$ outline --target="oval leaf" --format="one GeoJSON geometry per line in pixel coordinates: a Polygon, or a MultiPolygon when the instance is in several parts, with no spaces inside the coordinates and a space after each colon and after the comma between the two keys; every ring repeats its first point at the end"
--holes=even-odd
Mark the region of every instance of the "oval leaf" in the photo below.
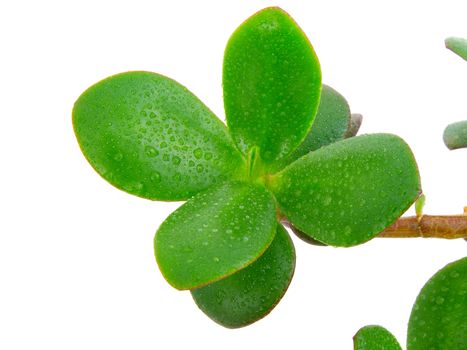
{"type": "Polygon", "coordinates": [[[113,185],[125,191],[145,198],[163,200],[184,200],[216,183],[235,177],[243,167],[240,153],[236,150],[224,124],[195,96],[177,82],[157,74],[146,72],[129,72],[110,77],[96,84],[83,93],[76,102],[73,111],[73,124],[77,139],[84,154],[96,171],[113,185]]]}
{"type": "Polygon", "coordinates": [[[322,88],[319,107],[314,121],[310,131],[302,143],[291,155],[281,162],[281,168],[289,164],[308,153],[324,146],[335,142],[344,139],[350,127],[351,112],[348,104],[344,97],[335,90],[327,85],[323,85],[322,88]]]}
{"type": "Polygon", "coordinates": [[[467,147],[467,121],[462,121],[454,123],[447,126],[444,132],[443,137],[444,142],[447,147],[451,150],[467,147]]]}
{"type": "Polygon", "coordinates": [[[161,225],[155,237],[155,254],[160,270],[169,283],[177,289],[190,289],[206,285],[229,275],[245,267],[262,255],[274,238],[276,227],[276,212],[273,197],[265,188],[259,185],[240,183],[227,183],[208,190],[195,196],[169,216],[161,225]]]}
{"type": "Polygon", "coordinates": [[[454,350],[467,349],[467,257],[449,264],[439,271],[426,283],[416,300],[410,318],[408,327],[407,350],[422,350],[431,349],[454,350]]]}
{"type": "Polygon", "coordinates": [[[467,39],[455,37],[452,37],[445,39],[445,47],[452,51],[465,60],[467,60],[467,39]]]}
{"type": "Polygon", "coordinates": [[[374,325],[366,326],[360,329],[354,337],[354,350],[402,350],[402,349],[396,338],[387,330],[380,326],[374,325]]]}
{"type": "Polygon", "coordinates": [[[312,123],[318,107],[321,87],[321,75],[319,63],[315,53],[306,36],[288,14],[278,8],[267,8],[250,17],[232,34],[225,51],[223,71],[224,104],[228,124],[237,145],[244,154],[248,154],[250,149],[257,145],[264,163],[269,164],[289,154],[299,145],[306,135],[312,123]]]}
{"type": "Polygon", "coordinates": [[[264,254],[248,267],[237,272],[231,276],[202,288],[196,289],[191,291],[193,297],[199,308],[217,323],[229,328],[236,328],[248,325],[266,316],[277,304],[285,293],[292,278],[295,266],[295,252],[293,244],[287,232],[282,226],[278,224],[276,235],[274,240],[264,254]]]}
{"type": "Polygon", "coordinates": [[[420,180],[415,160],[407,144],[397,136],[386,134],[375,134],[350,138],[324,147],[301,158],[270,179],[270,186],[275,194],[282,212],[296,228],[323,243],[335,246],[350,246],[362,243],[370,239],[392,223],[413,203],[420,193],[420,180]]]}

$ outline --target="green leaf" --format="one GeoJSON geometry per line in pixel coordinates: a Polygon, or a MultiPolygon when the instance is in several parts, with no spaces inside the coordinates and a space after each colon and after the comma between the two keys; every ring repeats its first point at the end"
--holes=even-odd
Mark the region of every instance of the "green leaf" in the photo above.
{"type": "Polygon", "coordinates": [[[354,337],[354,350],[402,350],[402,349],[396,338],[387,330],[380,326],[374,325],[366,326],[360,329],[354,337]]]}
{"type": "Polygon", "coordinates": [[[323,85],[322,88],[319,107],[314,121],[310,131],[300,146],[288,157],[280,162],[278,169],[282,168],[308,153],[324,146],[345,138],[350,126],[351,112],[348,104],[344,97],[335,90],[327,85],[323,85]]]}
{"type": "Polygon", "coordinates": [[[424,350],[431,349],[454,350],[467,349],[467,257],[449,264],[435,274],[425,285],[418,296],[411,313],[408,327],[407,350],[424,350]]]}
{"type": "Polygon", "coordinates": [[[327,246],[327,245],[319,241],[304,233],[291,224],[289,223],[288,222],[289,226],[294,234],[303,241],[309,244],[317,246],[327,246]]]}
{"type": "Polygon", "coordinates": [[[228,126],[240,150],[246,155],[253,146],[259,147],[261,159],[267,165],[291,153],[301,142],[307,134],[318,108],[321,86],[321,75],[319,63],[315,53],[306,36],[289,15],[279,8],[267,8],[250,17],[232,34],[225,51],[223,73],[224,103],[228,126]]]}
{"type": "Polygon", "coordinates": [[[340,141],[310,153],[288,166],[284,170],[270,178],[269,186],[275,194],[281,210],[285,216],[296,228],[323,243],[335,246],[350,246],[362,243],[370,239],[395,221],[414,201],[420,193],[420,180],[415,160],[407,144],[397,136],[388,134],[374,134],[354,137],[340,141]]]}
{"type": "Polygon", "coordinates": [[[467,60],[467,39],[454,37],[450,37],[450,38],[445,39],[445,43],[446,47],[447,48],[455,53],[465,60],[467,60]]]}
{"type": "Polygon", "coordinates": [[[444,142],[447,147],[451,150],[467,147],[467,121],[462,121],[454,123],[447,126],[444,132],[443,137],[444,142]]]}
{"type": "Polygon", "coordinates": [[[196,97],[184,87],[172,80],[157,74],[146,72],[129,72],[110,77],[97,83],[82,94],[76,102],[73,111],[73,121],[75,133],[84,154],[96,171],[113,185],[125,191],[145,198],[163,200],[184,200],[214,184],[236,177],[240,171],[245,171],[241,155],[234,146],[224,124],[196,97]]]}
{"type": "Polygon", "coordinates": [[[201,193],[192,198],[173,213],[162,223],[155,237],[155,254],[160,270],[169,283],[177,289],[190,289],[200,287],[230,275],[250,264],[263,254],[274,238],[276,227],[276,212],[275,205],[272,195],[261,185],[241,183],[226,183],[201,193]]]}
{"type": "Polygon", "coordinates": [[[228,328],[236,328],[248,325],[266,316],[277,304],[285,293],[292,278],[295,266],[295,252],[292,241],[284,228],[278,224],[275,239],[264,254],[251,265],[227,278],[204,287],[190,291],[200,309],[216,322],[228,328]]]}

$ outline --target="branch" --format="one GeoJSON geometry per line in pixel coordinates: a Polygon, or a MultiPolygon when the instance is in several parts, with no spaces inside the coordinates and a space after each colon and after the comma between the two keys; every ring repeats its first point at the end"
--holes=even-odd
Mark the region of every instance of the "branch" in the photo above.
{"type": "Polygon", "coordinates": [[[467,238],[467,207],[464,207],[464,214],[456,215],[437,216],[429,215],[424,215],[399,218],[394,224],[380,233],[377,237],[386,238],[413,238],[417,237],[430,238],[454,239],[459,238],[467,238]]]}

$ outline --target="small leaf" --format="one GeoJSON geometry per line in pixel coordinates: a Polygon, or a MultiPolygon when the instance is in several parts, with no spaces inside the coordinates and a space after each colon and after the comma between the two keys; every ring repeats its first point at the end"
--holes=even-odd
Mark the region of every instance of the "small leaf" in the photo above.
{"type": "Polygon", "coordinates": [[[277,304],[285,293],[293,275],[295,264],[295,252],[292,241],[284,228],[278,224],[275,239],[263,255],[249,266],[222,280],[201,288],[192,290],[192,295],[199,308],[217,323],[229,328],[236,328],[248,325],[266,316],[277,304]]]}
{"type": "Polygon", "coordinates": [[[447,48],[455,53],[465,60],[467,60],[467,39],[454,37],[450,37],[450,38],[445,39],[445,43],[446,47],[447,48]]]}
{"type": "Polygon", "coordinates": [[[360,114],[354,113],[356,114],[351,114],[350,123],[349,127],[344,136],[346,138],[352,137],[356,136],[361,126],[363,120],[363,116],[360,114]]]}
{"type": "Polygon", "coordinates": [[[354,337],[354,350],[402,350],[402,349],[396,338],[387,330],[380,326],[374,325],[366,326],[360,329],[354,337]]]}
{"type": "Polygon", "coordinates": [[[240,150],[246,155],[252,147],[258,146],[263,163],[269,164],[289,154],[299,145],[306,135],[312,123],[318,107],[321,87],[321,75],[319,63],[315,53],[306,36],[288,14],[278,8],[267,8],[250,17],[232,34],[225,51],[223,71],[224,103],[228,126],[240,150]]]}
{"type": "Polygon", "coordinates": [[[424,350],[431,349],[454,350],[467,349],[467,257],[449,264],[435,274],[425,285],[418,296],[411,313],[408,327],[407,346],[407,350],[424,350]]]}
{"type": "Polygon", "coordinates": [[[310,153],[290,165],[270,179],[270,187],[275,194],[281,210],[290,223],[301,231],[326,244],[336,246],[350,246],[362,243],[370,239],[394,222],[414,201],[420,193],[420,180],[415,160],[407,144],[397,136],[388,134],[375,134],[354,137],[340,141],[310,153]]]}
{"type": "Polygon", "coordinates": [[[462,121],[454,123],[447,126],[444,132],[443,137],[444,142],[447,147],[451,150],[467,147],[467,121],[462,121]]]}
{"type": "Polygon", "coordinates": [[[349,129],[351,116],[350,109],[347,102],[344,97],[335,90],[327,85],[323,85],[322,88],[319,107],[314,121],[310,131],[300,146],[287,158],[279,162],[278,170],[282,168],[308,153],[331,143],[344,139],[349,129]]]}
{"type": "Polygon", "coordinates": [[[169,283],[177,289],[190,289],[200,287],[218,280],[234,273],[250,264],[262,255],[274,238],[276,227],[276,210],[272,195],[263,187],[259,185],[240,183],[226,183],[201,193],[192,198],[173,213],[162,223],[155,237],[155,254],[160,270],[169,283]]]}
{"type": "Polygon", "coordinates": [[[146,72],[129,72],[110,77],[96,84],[83,93],[76,102],[73,111],[73,122],[76,135],[84,155],[99,174],[116,187],[132,194],[151,199],[166,200],[184,200],[214,184],[236,177],[239,171],[245,171],[241,155],[235,148],[225,126],[208,108],[184,87],[172,80],[157,74],[146,72]]]}

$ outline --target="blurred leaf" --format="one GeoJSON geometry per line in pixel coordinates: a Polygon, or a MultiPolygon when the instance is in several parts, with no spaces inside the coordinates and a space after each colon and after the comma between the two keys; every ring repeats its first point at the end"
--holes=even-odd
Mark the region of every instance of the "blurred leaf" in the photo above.
{"type": "Polygon", "coordinates": [[[241,155],[235,148],[225,127],[208,108],[184,87],[172,80],[157,74],[145,72],[128,72],[105,79],[86,90],[76,102],[73,111],[73,122],[76,135],[83,153],[97,172],[113,185],[125,191],[145,198],[163,200],[184,200],[214,184],[236,177],[240,171],[245,171],[241,155]]]}
{"type": "Polygon", "coordinates": [[[246,155],[256,145],[259,149],[261,158],[265,164],[269,164],[291,153],[302,141],[308,132],[318,108],[321,86],[321,75],[319,63],[315,53],[306,36],[288,14],[278,8],[267,8],[257,13],[244,22],[232,35],[225,50],[223,73],[224,103],[228,125],[235,141],[242,152],[246,155]]]}
{"type": "Polygon", "coordinates": [[[420,180],[415,160],[407,144],[397,136],[388,134],[374,134],[350,138],[324,147],[301,158],[270,179],[270,187],[275,194],[281,210],[290,223],[301,231],[315,239],[326,244],[336,246],[352,246],[369,240],[391,224],[408,209],[420,193],[420,180]]]}
{"type": "Polygon", "coordinates": [[[467,147],[467,121],[462,121],[454,123],[447,126],[444,132],[443,137],[444,142],[447,147],[451,150],[467,147]]]}
{"type": "Polygon", "coordinates": [[[411,313],[408,327],[407,350],[424,350],[431,349],[454,350],[467,349],[467,257],[449,264],[435,274],[425,285],[418,296],[411,313]]]}
{"type": "Polygon", "coordinates": [[[352,137],[356,136],[359,130],[363,120],[363,116],[360,114],[355,114],[351,114],[351,115],[349,127],[344,136],[346,138],[352,137]]]}
{"type": "Polygon", "coordinates": [[[445,39],[445,43],[446,47],[447,48],[455,53],[465,60],[467,60],[467,39],[455,37],[452,37],[445,39]]]}
{"type": "Polygon", "coordinates": [[[160,270],[169,283],[177,289],[190,289],[200,287],[218,280],[232,274],[248,265],[261,256],[272,241],[276,230],[276,211],[273,197],[265,188],[259,185],[242,183],[227,183],[201,193],[192,198],[173,213],[163,222],[155,236],[155,254],[160,270]]]}
{"type": "Polygon", "coordinates": [[[384,328],[380,326],[374,325],[366,326],[360,329],[354,337],[354,350],[402,350],[402,349],[397,340],[389,331],[384,328]]]}
{"type": "Polygon", "coordinates": [[[266,316],[277,304],[285,293],[293,275],[295,264],[295,252],[292,241],[284,228],[278,224],[275,239],[263,255],[249,266],[222,280],[191,291],[193,297],[200,309],[216,322],[228,328],[236,328],[248,325],[266,316]]]}
{"type": "Polygon", "coordinates": [[[335,90],[327,85],[322,85],[320,102],[317,114],[310,131],[299,147],[288,157],[278,162],[277,170],[282,168],[308,153],[324,146],[343,139],[348,131],[350,124],[351,113],[347,102],[344,97],[335,90]]]}

